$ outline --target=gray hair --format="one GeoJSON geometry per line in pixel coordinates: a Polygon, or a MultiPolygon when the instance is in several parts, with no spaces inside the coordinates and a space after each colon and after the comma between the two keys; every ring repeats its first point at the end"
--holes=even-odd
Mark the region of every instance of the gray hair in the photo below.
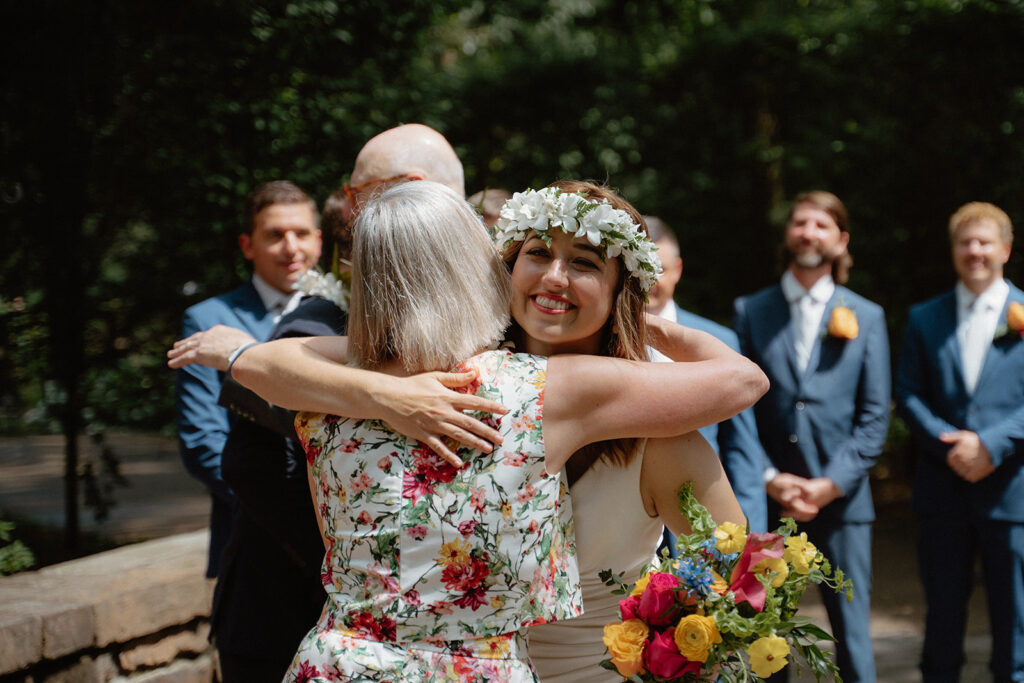
{"type": "Polygon", "coordinates": [[[356,366],[373,369],[390,360],[399,360],[408,372],[448,369],[484,348],[494,346],[502,339],[509,317],[511,290],[509,274],[478,217],[465,200],[443,184],[426,180],[394,186],[365,206],[354,225],[353,280],[348,334],[356,366]]]}

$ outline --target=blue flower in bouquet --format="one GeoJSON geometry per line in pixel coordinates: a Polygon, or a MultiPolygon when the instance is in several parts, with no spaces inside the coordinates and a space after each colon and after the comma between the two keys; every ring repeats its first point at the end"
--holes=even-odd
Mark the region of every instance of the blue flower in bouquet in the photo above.
{"type": "Polygon", "coordinates": [[[710,591],[715,578],[710,566],[706,561],[690,558],[684,558],[679,561],[679,566],[675,573],[680,578],[687,589],[705,597],[710,591]]]}

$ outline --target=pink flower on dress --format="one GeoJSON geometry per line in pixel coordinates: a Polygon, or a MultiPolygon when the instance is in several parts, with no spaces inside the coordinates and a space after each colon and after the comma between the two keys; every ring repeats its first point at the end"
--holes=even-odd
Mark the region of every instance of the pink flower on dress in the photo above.
{"type": "Polygon", "coordinates": [[[458,526],[458,530],[463,536],[467,536],[471,535],[474,531],[477,525],[477,520],[468,520],[461,522],[458,526]]]}
{"type": "Polygon", "coordinates": [[[516,493],[516,501],[521,504],[525,504],[533,500],[536,495],[536,487],[529,483],[516,493]]]}
{"type": "Polygon", "coordinates": [[[358,519],[360,523],[368,525],[373,524],[373,520],[371,516],[368,511],[364,510],[360,513],[358,519]]]}
{"type": "Polygon", "coordinates": [[[341,441],[338,447],[341,452],[348,453],[355,453],[363,443],[361,439],[354,439],[349,441],[341,441]]]}
{"type": "Polygon", "coordinates": [[[518,453],[510,453],[505,456],[504,463],[509,466],[518,467],[524,465],[528,457],[526,453],[520,452],[518,453]]]}
{"type": "Polygon", "coordinates": [[[407,529],[407,533],[409,537],[415,540],[422,540],[427,534],[427,527],[423,525],[413,525],[407,529]]]}
{"type": "Polygon", "coordinates": [[[407,499],[411,499],[414,504],[418,503],[420,498],[433,492],[433,487],[425,480],[407,471],[403,472],[403,487],[402,496],[407,499]]]}
{"type": "Polygon", "coordinates": [[[350,487],[353,493],[356,494],[368,491],[373,485],[373,480],[364,472],[358,476],[350,479],[350,487]]]}
{"type": "Polygon", "coordinates": [[[403,598],[406,603],[413,606],[417,606],[420,605],[421,601],[418,591],[414,590],[410,590],[403,594],[403,598]]]}
{"type": "Polygon", "coordinates": [[[470,502],[472,506],[477,513],[481,513],[485,510],[486,496],[485,488],[479,488],[471,489],[471,497],[470,502]]]}
{"type": "Polygon", "coordinates": [[[388,455],[381,457],[377,464],[378,468],[382,471],[386,473],[390,473],[392,465],[391,464],[391,457],[396,454],[393,453],[388,455]]]}
{"type": "Polygon", "coordinates": [[[320,676],[320,673],[314,665],[310,664],[308,660],[300,663],[295,679],[296,683],[304,683],[315,678],[320,676]]]}

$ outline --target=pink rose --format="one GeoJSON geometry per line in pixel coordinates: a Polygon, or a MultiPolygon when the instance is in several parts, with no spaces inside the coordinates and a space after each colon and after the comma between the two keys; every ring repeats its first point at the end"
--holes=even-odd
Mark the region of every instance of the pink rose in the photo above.
{"type": "Polygon", "coordinates": [[[784,540],[781,535],[772,533],[750,533],[747,538],[746,544],[740,558],[734,568],[730,580],[729,590],[735,594],[736,604],[746,601],[757,611],[763,610],[767,592],[753,569],[763,560],[769,558],[782,558],[784,553],[784,540]]]}
{"type": "Polygon", "coordinates": [[[647,645],[643,653],[643,660],[645,668],[654,675],[661,678],[672,679],[680,678],[686,673],[696,673],[700,670],[702,663],[698,661],[692,661],[683,656],[676,645],[674,639],[674,629],[668,629],[662,632],[655,633],[647,645]]]}
{"type": "Polygon", "coordinates": [[[680,605],[679,592],[681,585],[679,578],[669,573],[655,572],[641,594],[636,612],[638,617],[652,626],[665,626],[673,622],[680,605]]]}
{"type": "Polygon", "coordinates": [[[474,531],[477,525],[477,520],[467,520],[462,522],[458,526],[458,530],[463,536],[467,536],[471,535],[474,531]]]}
{"type": "Polygon", "coordinates": [[[631,596],[626,599],[619,602],[620,613],[622,622],[637,618],[637,610],[639,603],[639,596],[631,596]]]}

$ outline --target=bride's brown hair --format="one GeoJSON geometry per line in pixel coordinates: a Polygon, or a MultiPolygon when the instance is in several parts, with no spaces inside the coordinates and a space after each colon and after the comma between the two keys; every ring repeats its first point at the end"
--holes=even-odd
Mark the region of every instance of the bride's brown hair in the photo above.
{"type": "MultiPolygon", "coordinates": [[[[646,293],[637,278],[631,276],[626,268],[622,266],[614,294],[613,310],[603,328],[598,355],[642,361],[649,360],[646,349],[647,333],[645,318],[646,293]]],[[[597,460],[602,459],[617,466],[627,467],[637,453],[637,438],[624,438],[588,444],[575,453],[566,465],[570,485],[578,480],[597,460]]],[[[642,215],[628,202],[607,186],[576,180],[560,180],[549,185],[568,193],[575,193],[599,202],[605,200],[615,209],[625,211],[647,236],[648,231],[642,215]]],[[[511,272],[524,242],[514,241],[507,246],[502,255],[511,272]]],[[[508,336],[521,336],[523,332],[514,319],[508,336]]]]}

